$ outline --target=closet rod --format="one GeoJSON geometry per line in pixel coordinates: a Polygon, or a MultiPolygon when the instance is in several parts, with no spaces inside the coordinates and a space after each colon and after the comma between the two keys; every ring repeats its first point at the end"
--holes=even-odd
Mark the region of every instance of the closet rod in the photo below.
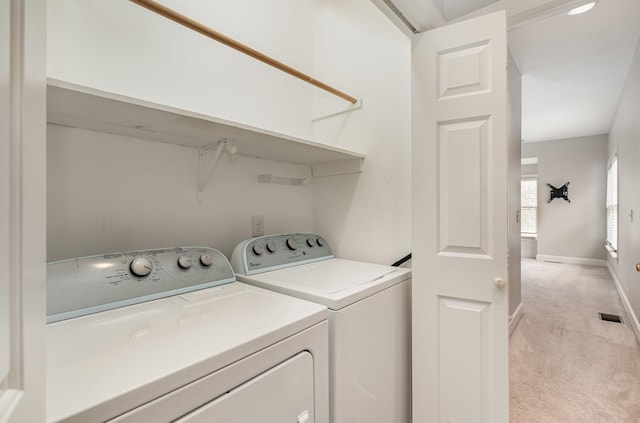
{"type": "Polygon", "coordinates": [[[307,75],[293,68],[239,42],[169,8],[152,0],[129,0],[132,2],[160,15],[230,47],[306,82],[333,94],[355,104],[357,99],[307,75]]]}

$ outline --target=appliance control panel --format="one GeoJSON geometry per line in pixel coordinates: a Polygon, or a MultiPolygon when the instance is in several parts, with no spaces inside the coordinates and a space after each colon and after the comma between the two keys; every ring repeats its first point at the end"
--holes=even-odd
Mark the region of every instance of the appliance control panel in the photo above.
{"type": "Polygon", "coordinates": [[[173,248],[126,252],[83,257],[47,263],[47,322],[50,323],[75,317],[215,286],[235,281],[235,276],[227,258],[217,250],[205,247],[177,247],[173,248]]]}
{"type": "Polygon", "coordinates": [[[283,234],[263,236],[246,240],[236,246],[232,255],[231,262],[235,273],[243,275],[250,275],[318,261],[333,258],[335,258],[327,241],[319,235],[311,233],[294,233],[290,234],[283,234]]]}

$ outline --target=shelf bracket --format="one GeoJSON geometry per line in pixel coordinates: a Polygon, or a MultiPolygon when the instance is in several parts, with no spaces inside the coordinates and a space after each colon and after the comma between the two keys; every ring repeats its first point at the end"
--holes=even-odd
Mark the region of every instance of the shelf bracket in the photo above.
{"type": "Polygon", "coordinates": [[[197,192],[198,200],[202,201],[202,194],[206,188],[225,150],[230,154],[233,155],[237,153],[237,147],[233,146],[225,139],[224,139],[217,142],[217,146],[213,158],[209,159],[207,154],[212,148],[215,142],[205,147],[200,148],[198,151],[198,169],[197,192]]]}

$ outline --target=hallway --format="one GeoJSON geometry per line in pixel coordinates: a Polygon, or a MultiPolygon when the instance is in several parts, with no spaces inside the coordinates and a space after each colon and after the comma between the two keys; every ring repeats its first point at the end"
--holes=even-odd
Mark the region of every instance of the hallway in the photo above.
{"type": "Polygon", "coordinates": [[[579,422],[640,423],[640,348],[606,267],[587,266],[544,262],[531,259],[522,259],[522,290],[523,318],[510,339],[510,423],[566,423],[579,422]],[[621,315],[624,324],[601,321],[597,312],[621,315]]]}

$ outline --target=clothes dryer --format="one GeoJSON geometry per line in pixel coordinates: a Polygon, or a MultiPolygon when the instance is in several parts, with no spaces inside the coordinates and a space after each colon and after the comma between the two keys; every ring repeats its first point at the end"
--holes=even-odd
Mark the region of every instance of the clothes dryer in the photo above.
{"type": "Polygon", "coordinates": [[[217,250],[201,247],[181,247],[167,249],[130,252],[78,258],[48,264],[47,387],[47,422],[84,423],[107,422],[168,422],[191,423],[216,421],[229,423],[266,422],[328,423],[328,327],[326,307],[237,282],[228,260],[217,250]]]}
{"type": "Polygon", "coordinates": [[[410,331],[410,296],[411,270],[394,267],[335,258],[327,241],[317,234],[297,233],[265,236],[246,240],[235,247],[231,261],[238,280],[263,288],[322,304],[329,308],[330,392],[330,422],[335,423],[408,423],[410,419],[410,331]]]}

